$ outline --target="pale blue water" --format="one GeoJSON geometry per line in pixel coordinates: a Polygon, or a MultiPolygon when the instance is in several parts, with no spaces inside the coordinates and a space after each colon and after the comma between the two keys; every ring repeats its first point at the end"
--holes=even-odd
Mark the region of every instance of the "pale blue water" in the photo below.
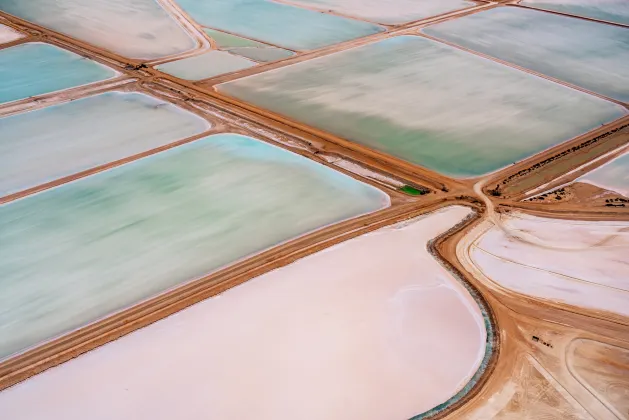
{"type": "Polygon", "coordinates": [[[117,76],[115,71],[103,65],[52,45],[41,43],[28,43],[0,50],[0,103],[5,103],[23,99],[33,96],[54,92],[111,78],[117,76]]]}
{"type": "Polygon", "coordinates": [[[358,143],[448,175],[465,177],[481,175],[498,169],[627,114],[624,108],[604,100],[525,73],[440,43],[419,37],[405,36],[389,39],[219,85],[219,91],[358,143]]]}
{"type": "Polygon", "coordinates": [[[560,12],[612,22],[620,23],[629,25],[629,1],[625,0],[523,0],[520,4],[547,10],[560,12]]]}
{"type": "Polygon", "coordinates": [[[0,207],[0,359],[103,317],[272,246],[326,225],[388,206],[388,197],[379,190],[303,157],[247,137],[231,134],[218,134],[0,207]]]}
{"type": "Polygon", "coordinates": [[[424,33],[453,43],[539,72],[624,102],[629,102],[629,31],[625,28],[582,20],[544,12],[512,7],[502,7],[470,15],[425,28],[424,33]]]}
{"type": "Polygon", "coordinates": [[[588,181],[606,189],[617,192],[629,198],[629,153],[625,153],[619,157],[577,179],[577,181],[588,181]]]}
{"type": "Polygon", "coordinates": [[[178,5],[200,24],[294,50],[309,50],[376,33],[385,29],[377,25],[327,14],[266,0],[215,0],[209,1],[187,0],[177,0],[178,5]]]}
{"type": "Polygon", "coordinates": [[[159,70],[165,72],[174,76],[188,80],[196,81],[229,73],[245,69],[256,65],[256,63],[248,59],[222,51],[214,50],[195,56],[155,66],[159,70]]]}
{"type": "Polygon", "coordinates": [[[152,59],[184,52],[194,48],[196,43],[175,20],[170,14],[166,12],[156,0],[0,0],[0,10],[56,31],[130,58],[139,58],[152,59]]]}
{"type": "Polygon", "coordinates": [[[15,192],[161,146],[202,132],[209,128],[209,123],[197,116],[173,105],[140,93],[110,92],[0,119],[0,196],[15,192]]]}

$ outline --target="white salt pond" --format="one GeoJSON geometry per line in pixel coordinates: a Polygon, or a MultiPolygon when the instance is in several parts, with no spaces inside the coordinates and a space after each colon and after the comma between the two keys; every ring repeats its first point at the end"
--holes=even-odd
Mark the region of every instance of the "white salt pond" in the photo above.
{"type": "Polygon", "coordinates": [[[324,10],[332,10],[346,15],[384,24],[399,24],[443,14],[449,12],[475,6],[475,2],[463,0],[390,0],[386,1],[378,0],[288,0],[289,3],[314,7],[324,10]]]}
{"type": "Polygon", "coordinates": [[[575,182],[585,182],[593,184],[602,188],[616,192],[629,198],[629,152],[618,157],[603,165],[575,180],[575,182]]]}
{"type": "Polygon", "coordinates": [[[334,420],[359,419],[407,419],[443,402],[464,386],[478,367],[484,353],[486,332],[480,310],[466,290],[427,252],[426,242],[453,226],[471,211],[457,206],[358,237],[251,280],[216,297],[211,298],[12,387],[0,393],[0,410],[7,418],[32,419],[46,418],[81,419],[129,419],[241,419],[253,417],[265,420],[290,419],[334,420]]]}
{"type": "Polygon", "coordinates": [[[202,118],[168,103],[140,93],[110,92],[0,119],[0,168],[0,196],[15,192],[152,149],[204,132],[211,126],[202,118]]]}
{"type": "Polygon", "coordinates": [[[477,176],[499,169],[627,114],[623,107],[435,41],[414,36],[400,36],[218,85],[219,91],[371,148],[448,175],[463,177],[477,176]]]}
{"type": "Polygon", "coordinates": [[[195,48],[196,42],[188,35],[180,24],[155,0],[6,0],[0,0],[0,10],[45,27],[130,58],[154,59],[184,52],[195,48]]]}
{"type": "Polygon", "coordinates": [[[0,44],[6,43],[14,41],[23,37],[24,35],[5,25],[0,24],[0,44]]]}
{"type": "Polygon", "coordinates": [[[629,25],[629,2],[626,0],[524,0],[519,3],[523,5],[553,11],[602,20],[629,25]]]}
{"type": "Polygon", "coordinates": [[[424,33],[456,44],[585,88],[595,92],[620,101],[629,102],[629,31],[625,28],[588,21],[529,9],[510,7],[500,7],[448,21],[423,29],[424,33]]]}
{"type": "Polygon", "coordinates": [[[77,328],[287,240],[336,222],[381,209],[389,205],[389,197],[377,189],[301,156],[244,136],[221,133],[0,206],[0,338],[0,359],[77,328]]]}
{"type": "Polygon", "coordinates": [[[493,227],[473,242],[469,252],[473,263],[489,278],[505,288],[524,294],[591,309],[609,311],[629,316],[629,229],[629,222],[613,221],[590,222],[544,218],[518,213],[503,220],[507,229],[517,235],[518,231],[527,232],[527,236],[534,236],[548,246],[540,246],[509,237],[500,229],[493,227]]]}
{"type": "Polygon", "coordinates": [[[177,0],[177,4],[190,16],[201,25],[224,31],[278,46],[295,50],[306,50],[318,48],[384,31],[383,27],[370,23],[323,13],[269,0],[215,0],[209,1],[187,0],[177,0]]]}
{"type": "Polygon", "coordinates": [[[257,64],[248,59],[231,54],[229,52],[213,50],[199,55],[163,64],[156,66],[157,69],[164,72],[183,79],[195,81],[230,73],[248,68],[257,64]]]}
{"type": "Polygon", "coordinates": [[[112,69],[74,53],[49,44],[41,43],[26,43],[0,50],[0,104],[23,99],[33,96],[49,93],[108,79],[115,77],[118,73],[112,69]]]}

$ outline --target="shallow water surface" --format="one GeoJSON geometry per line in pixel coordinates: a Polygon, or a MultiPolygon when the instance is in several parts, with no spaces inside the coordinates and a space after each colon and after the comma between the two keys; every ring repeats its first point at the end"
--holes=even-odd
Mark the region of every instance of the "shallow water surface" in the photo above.
{"type": "Polygon", "coordinates": [[[374,22],[385,24],[400,24],[442,14],[453,11],[475,6],[475,2],[463,0],[390,0],[386,1],[378,0],[288,0],[289,3],[298,4],[320,8],[324,10],[330,10],[374,22]]]}
{"type": "Polygon", "coordinates": [[[229,52],[213,50],[199,55],[163,64],[156,66],[157,69],[164,72],[183,79],[195,81],[241,70],[254,66],[256,63],[248,59],[231,54],[229,52]]]}
{"type": "Polygon", "coordinates": [[[1,358],[83,325],[277,244],[326,225],[386,207],[390,200],[381,191],[298,155],[244,136],[221,133],[16,201],[0,206],[0,348],[1,358]]]}
{"type": "Polygon", "coordinates": [[[574,181],[588,182],[606,189],[614,191],[629,198],[629,152],[628,152],[599,167],[574,181]]]}
{"type": "Polygon", "coordinates": [[[176,0],[182,9],[200,24],[206,26],[266,42],[278,46],[296,50],[308,50],[330,45],[383,31],[382,27],[373,24],[322,13],[268,0],[214,0],[210,1],[184,0],[176,0]]]}
{"type": "Polygon", "coordinates": [[[524,0],[519,3],[523,5],[547,10],[561,12],[586,17],[624,24],[629,24],[629,2],[626,0],[524,0]]]}
{"type": "Polygon", "coordinates": [[[152,59],[184,52],[194,48],[196,43],[184,30],[180,24],[154,0],[0,0],[0,10],[40,25],[127,57],[152,59]]]}
{"type": "Polygon", "coordinates": [[[353,141],[448,175],[463,177],[482,175],[510,164],[626,114],[623,108],[612,103],[499,64],[443,44],[419,37],[405,36],[389,39],[219,85],[219,91],[353,141]]]}
{"type": "Polygon", "coordinates": [[[15,192],[158,147],[205,131],[210,126],[205,120],[173,105],[143,94],[111,92],[0,119],[0,169],[0,196],[15,192]]]}
{"type": "Polygon", "coordinates": [[[471,213],[467,207],[449,207],[420,218],[356,237],[253,279],[47,371],[0,393],[0,411],[13,419],[50,419],[82,420],[90,409],[106,405],[105,414],[90,419],[136,420],[139,413],[150,420],[244,419],[271,420],[362,420],[407,419],[446,401],[469,382],[484,357],[488,334],[481,311],[468,292],[427,251],[426,243],[471,213]],[[166,396],[156,405],[155,395],[166,396]]]}
{"type": "Polygon", "coordinates": [[[0,104],[23,99],[33,96],[54,92],[111,78],[117,75],[115,71],[105,66],[76,54],[49,44],[39,43],[27,43],[0,50],[0,104]]]}
{"type": "Polygon", "coordinates": [[[629,102],[629,29],[538,11],[511,7],[502,7],[466,16],[425,28],[424,33],[456,44],[536,71],[621,101],[629,102]]]}

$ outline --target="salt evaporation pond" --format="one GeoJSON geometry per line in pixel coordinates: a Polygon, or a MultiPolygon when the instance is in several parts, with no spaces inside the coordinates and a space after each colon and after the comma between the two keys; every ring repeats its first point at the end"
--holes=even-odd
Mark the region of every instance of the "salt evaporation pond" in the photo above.
{"type": "Polygon", "coordinates": [[[108,79],[116,76],[117,72],[105,66],[76,54],[49,44],[39,43],[26,43],[0,50],[0,104],[23,99],[33,96],[44,94],[108,79]]]}
{"type": "Polygon", "coordinates": [[[256,63],[248,59],[231,54],[229,52],[213,50],[199,55],[163,64],[156,66],[157,69],[174,76],[188,80],[196,81],[212,77],[245,69],[256,65],[256,63]]]}
{"type": "Polygon", "coordinates": [[[625,153],[619,157],[577,179],[575,182],[587,182],[608,190],[614,191],[629,198],[629,153],[625,153]]]}
{"type": "Polygon", "coordinates": [[[0,44],[6,43],[14,41],[23,37],[24,35],[5,25],[0,24],[0,44]]]}
{"type": "Polygon", "coordinates": [[[127,57],[134,58],[154,59],[184,52],[194,48],[197,44],[185,31],[181,25],[154,0],[20,0],[0,0],[0,10],[56,31],[127,57]]]}
{"type": "Polygon", "coordinates": [[[503,219],[506,229],[513,234],[508,237],[502,229],[492,227],[472,243],[469,253],[472,261],[484,275],[501,286],[520,293],[587,308],[615,312],[629,317],[629,264],[627,260],[629,253],[629,222],[615,221],[580,221],[543,218],[519,213],[503,219]],[[514,238],[520,232],[526,232],[525,239],[535,237],[535,243],[514,238]]]}
{"type": "Polygon", "coordinates": [[[378,0],[287,0],[290,3],[320,8],[323,10],[332,10],[347,15],[374,22],[385,24],[400,24],[466,8],[476,6],[475,2],[463,0],[390,0],[386,1],[378,0]]]}
{"type": "Polygon", "coordinates": [[[197,116],[168,103],[140,93],[110,92],[0,119],[0,168],[0,196],[15,192],[171,143],[203,132],[209,128],[209,123],[197,116]]]}
{"type": "Polygon", "coordinates": [[[291,51],[272,46],[212,29],[204,28],[204,30],[216,43],[220,49],[260,62],[269,62],[289,57],[295,54],[291,51]]]}
{"type": "Polygon", "coordinates": [[[268,0],[214,0],[210,1],[184,0],[176,0],[182,9],[200,24],[282,47],[297,50],[308,50],[330,45],[383,31],[382,27],[369,23],[318,12],[268,0]]]}
{"type": "Polygon", "coordinates": [[[448,175],[460,177],[481,175],[498,169],[625,115],[626,109],[612,103],[428,39],[411,36],[401,36],[237,80],[218,86],[219,91],[361,144],[448,175]]]}
{"type": "Polygon", "coordinates": [[[624,24],[629,24],[629,2],[626,0],[524,0],[519,3],[523,5],[553,11],[565,13],[607,21],[624,24]]]}
{"type": "Polygon", "coordinates": [[[277,244],[326,225],[386,207],[390,200],[383,192],[300,156],[244,136],[222,134],[212,136],[0,206],[0,337],[0,359],[86,324],[277,244]]]}
{"type": "MultiPolygon", "coordinates": [[[[462,207],[451,207],[416,220],[363,235],[256,278],[43,373],[0,393],[0,411],[15,419],[56,418],[70,420],[84,419],[87,412],[91,419],[137,420],[139,414],[150,419],[259,419],[354,420],[408,419],[445,401],[467,383],[484,356],[486,333],[481,312],[467,291],[427,252],[426,242],[453,226],[471,211],[462,207]]],[[[312,209],[304,206],[305,214],[312,209]]]]}
{"type": "Polygon", "coordinates": [[[489,55],[579,86],[620,101],[629,102],[629,31],[625,28],[572,18],[539,11],[510,7],[501,7],[451,20],[423,29],[427,34],[482,53],[489,55]]]}

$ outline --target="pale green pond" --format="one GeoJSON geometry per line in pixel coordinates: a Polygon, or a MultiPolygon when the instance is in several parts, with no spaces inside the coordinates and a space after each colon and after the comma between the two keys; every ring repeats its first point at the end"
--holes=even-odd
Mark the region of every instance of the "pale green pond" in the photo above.
{"type": "Polygon", "coordinates": [[[202,133],[209,128],[209,123],[197,116],[173,105],[140,93],[110,92],[0,119],[0,196],[19,191],[88,169],[171,143],[181,139],[202,133]]]}
{"type": "Polygon", "coordinates": [[[440,43],[419,37],[397,37],[226,83],[218,86],[219,91],[358,143],[448,175],[459,177],[477,176],[496,170],[625,115],[624,108],[604,100],[525,73],[440,43]]]}
{"type": "Polygon", "coordinates": [[[71,52],[52,45],[41,43],[26,43],[0,50],[0,104],[20,100],[30,97],[54,92],[112,78],[118,75],[115,71],[105,66],[71,52]]]}
{"type": "Polygon", "coordinates": [[[247,137],[220,133],[78,181],[0,206],[0,349],[0,359],[84,325],[290,239],[330,224],[389,206],[388,197],[379,190],[303,157],[247,137]]]}
{"type": "Polygon", "coordinates": [[[197,44],[184,30],[170,14],[166,12],[156,0],[0,0],[0,10],[56,31],[130,58],[154,59],[184,52],[194,48],[197,44]]]}
{"type": "Polygon", "coordinates": [[[369,23],[314,11],[269,0],[216,0],[208,1],[186,0],[177,0],[178,5],[201,25],[236,34],[278,46],[295,50],[309,50],[384,31],[382,27],[369,23]]]}
{"type": "Polygon", "coordinates": [[[156,66],[157,69],[177,77],[188,80],[196,81],[229,73],[245,69],[256,65],[256,63],[248,59],[223,51],[214,50],[195,56],[163,64],[156,66]]]}
{"type": "Polygon", "coordinates": [[[295,55],[292,51],[287,50],[237,36],[216,30],[205,28],[204,30],[216,43],[219,49],[235,54],[260,62],[266,62],[275,61],[295,55]]]}
{"type": "Polygon", "coordinates": [[[594,92],[625,102],[629,102],[629,29],[522,8],[502,7],[451,20],[423,29],[424,33],[479,52],[486,54],[585,88],[594,92]]]}
{"type": "Polygon", "coordinates": [[[519,3],[526,6],[564,13],[629,25],[629,1],[625,0],[524,0],[519,3]]]}

